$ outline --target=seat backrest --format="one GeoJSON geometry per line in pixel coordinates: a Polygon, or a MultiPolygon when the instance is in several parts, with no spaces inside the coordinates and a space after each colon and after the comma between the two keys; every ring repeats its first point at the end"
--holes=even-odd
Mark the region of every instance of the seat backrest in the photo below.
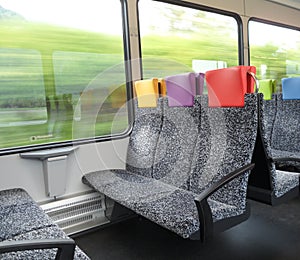
{"type": "Polygon", "coordinates": [[[259,103],[258,107],[259,111],[259,122],[260,132],[262,136],[263,144],[268,157],[270,158],[272,157],[271,150],[271,141],[273,130],[276,113],[277,107],[277,95],[273,94],[271,99],[269,100],[265,100],[264,96],[261,94],[258,95],[259,103]]]}
{"type": "Polygon", "coordinates": [[[196,73],[196,95],[202,95],[204,90],[204,88],[205,74],[200,72],[198,73],[196,73]]]}
{"type": "Polygon", "coordinates": [[[291,78],[283,78],[282,81],[282,89],[283,99],[286,100],[296,100],[300,99],[300,77],[293,77],[291,78]]]}
{"type": "Polygon", "coordinates": [[[196,77],[195,73],[190,72],[190,73],[179,74],[166,77],[165,80],[167,88],[168,103],[170,107],[179,106],[193,106],[194,104],[194,98],[196,94],[196,77]]]}
{"type": "MultiPolygon", "coordinates": [[[[257,112],[257,94],[245,94],[245,107],[209,107],[208,100],[208,96],[202,96],[200,104],[201,123],[193,160],[193,167],[190,185],[191,192],[200,193],[214,182],[225,176],[231,172],[251,162],[253,152],[256,138],[258,121],[257,112]]],[[[247,173],[226,185],[212,196],[215,200],[235,206],[242,210],[246,208],[246,198],[248,175],[247,173]]]]}
{"type": "Polygon", "coordinates": [[[273,149],[292,152],[300,152],[300,108],[300,99],[286,99],[288,100],[283,99],[283,94],[279,93],[281,94],[277,94],[277,107],[276,114],[274,122],[273,131],[271,141],[271,145],[273,149]]]}
{"type": "Polygon", "coordinates": [[[158,79],[156,78],[151,78],[153,79],[140,80],[135,82],[135,91],[138,102],[138,106],[139,108],[146,107],[156,107],[157,105],[157,100],[159,96],[158,79]]]}
{"type": "Polygon", "coordinates": [[[194,150],[195,143],[197,138],[199,125],[199,103],[194,101],[195,93],[195,77],[194,77],[186,73],[186,79],[182,79],[182,75],[179,77],[173,77],[172,82],[166,78],[167,96],[163,103],[163,122],[157,146],[155,157],[153,172],[153,178],[154,178],[177,187],[188,189],[192,157],[194,150]],[[184,94],[180,96],[178,93],[184,94]]]}
{"type": "Polygon", "coordinates": [[[276,89],[276,80],[272,79],[266,79],[262,80],[259,80],[259,88],[258,93],[262,93],[263,95],[264,100],[271,100],[272,98],[272,94],[275,93],[276,89]]]}
{"type": "Polygon", "coordinates": [[[237,106],[244,107],[244,95],[247,93],[254,93],[254,78],[250,75],[256,74],[256,68],[253,66],[236,66],[232,67],[207,71],[205,75],[207,85],[208,93],[210,97],[208,102],[210,107],[228,107],[237,106]]]}
{"type": "Polygon", "coordinates": [[[134,101],[135,109],[135,118],[132,131],[129,139],[129,143],[127,151],[126,168],[128,171],[148,177],[152,176],[153,165],[154,161],[154,156],[157,143],[162,124],[162,102],[161,98],[158,98],[158,79],[151,79],[149,80],[143,80],[136,82],[135,87],[137,97],[134,101]]]}

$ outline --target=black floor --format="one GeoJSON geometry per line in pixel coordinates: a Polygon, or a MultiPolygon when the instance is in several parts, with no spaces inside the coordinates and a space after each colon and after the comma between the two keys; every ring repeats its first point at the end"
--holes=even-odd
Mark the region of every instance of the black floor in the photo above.
{"type": "Polygon", "coordinates": [[[251,216],[247,221],[222,233],[217,234],[213,239],[205,244],[202,244],[198,241],[185,240],[170,232],[144,219],[133,219],[104,228],[75,238],[77,245],[87,253],[92,260],[101,259],[190,259],[208,259],[212,260],[219,259],[246,259],[281,260],[300,259],[300,197],[283,204],[274,207],[254,201],[250,201],[251,209],[251,216]]]}

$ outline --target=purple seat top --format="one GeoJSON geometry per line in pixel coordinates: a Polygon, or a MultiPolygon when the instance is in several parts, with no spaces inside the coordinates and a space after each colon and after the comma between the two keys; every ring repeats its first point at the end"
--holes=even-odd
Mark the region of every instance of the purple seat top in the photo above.
{"type": "Polygon", "coordinates": [[[198,74],[191,72],[190,73],[186,73],[169,76],[165,78],[167,90],[168,102],[170,107],[175,106],[194,106],[194,98],[196,94],[203,94],[204,76],[203,72],[198,74]]]}

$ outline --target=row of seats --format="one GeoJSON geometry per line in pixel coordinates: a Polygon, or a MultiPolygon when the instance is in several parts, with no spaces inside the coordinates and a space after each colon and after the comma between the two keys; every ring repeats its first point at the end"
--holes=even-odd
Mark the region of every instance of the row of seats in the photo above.
{"type": "Polygon", "coordinates": [[[0,219],[1,223],[0,230],[0,259],[7,259],[21,260],[26,259],[50,259],[65,260],[78,259],[87,260],[89,259],[85,253],[79,248],[75,246],[75,242],[64,233],[33,200],[25,190],[21,189],[0,190],[0,219]]]}
{"type": "Polygon", "coordinates": [[[294,78],[286,78],[282,79],[282,93],[271,93],[271,99],[260,96],[259,101],[259,121],[258,138],[253,158],[255,162],[256,166],[251,174],[249,182],[249,197],[255,199],[274,205],[281,203],[286,200],[295,197],[299,195],[300,150],[300,115],[300,78],[296,77],[294,78]]]}
{"type": "MultiPolygon", "coordinates": [[[[239,66],[230,70],[231,74],[230,78],[237,81],[227,85],[225,94],[219,79],[228,76],[228,70],[209,71],[205,76],[209,95],[203,95],[203,87],[204,75],[192,73],[172,76],[160,80],[156,79],[139,81],[135,85],[137,97],[135,101],[135,120],[129,142],[125,169],[114,169],[89,173],[83,177],[83,182],[124,206],[184,238],[207,240],[213,232],[227,229],[249,218],[249,206],[246,199],[247,186],[251,195],[261,189],[269,190],[273,196],[270,202],[299,193],[299,174],[292,171],[299,171],[299,147],[300,135],[298,130],[300,101],[299,87],[295,87],[295,80],[283,80],[283,94],[274,94],[270,100],[264,99],[262,94],[254,94],[253,79],[248,77],[254,71],[253,67],[239,66]],[[267,179],[267,183],[257,183],[257,178],[261,181],[267,179]],[[232,95],[240,97],[233,100],[232,95]],[[262,149],[258,149],[259,141],[262,149]]],[[[23,189],[11,189],[0,192],[0,216],[2,224],[0,228],[0,247],[1,259],[90,259],[75,244],[42,210],[23,189]]]]}
{"type": "Polygon", "coordinates": [[[92,172],[84,175],[83,182],[125,207],[175,233],[184,238],[197,239],[204,241],[216,231],[221,231],[233,226],[249,218],[249,208],[246,198],[248,176],[254,165],[251,162],[257,131],[258,118],[257,113],[257,94],[251,93],[253,86],[248,90],[247,85],[252,85],[253,81],[248,81],[248,73],[249,67],[241,66],[236,68],[242,88],[240,84],[233,84],[229,86],[226,95],[222,97],[221,85],[213,83],[221,71],[211,72],[205,75],[208,88],[208,95],[197,95],[201,89],[199,82],[203,82],[198,74],[190,73],[167,77],[163,80],[153,79],[136,82],[135,89],[137,96],[135,103],[135,119],[129,142],[125,169],[114,169],[92,172]],[[229,100],[237,90],[241,98],[229,105],[229,100]],[[167,90],[163,90],[164,82],[167,90]]]}

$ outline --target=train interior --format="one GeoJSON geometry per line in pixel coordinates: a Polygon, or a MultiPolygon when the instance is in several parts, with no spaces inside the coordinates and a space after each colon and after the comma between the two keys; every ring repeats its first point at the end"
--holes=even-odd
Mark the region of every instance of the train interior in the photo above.
{"type": "Polygon", "coordinates": [[[0,186],[0,259],[267,259],[300,259],[300,2],[296,0],[186,0],[136,0],[74,1],[0,0],[0,186]]]}

